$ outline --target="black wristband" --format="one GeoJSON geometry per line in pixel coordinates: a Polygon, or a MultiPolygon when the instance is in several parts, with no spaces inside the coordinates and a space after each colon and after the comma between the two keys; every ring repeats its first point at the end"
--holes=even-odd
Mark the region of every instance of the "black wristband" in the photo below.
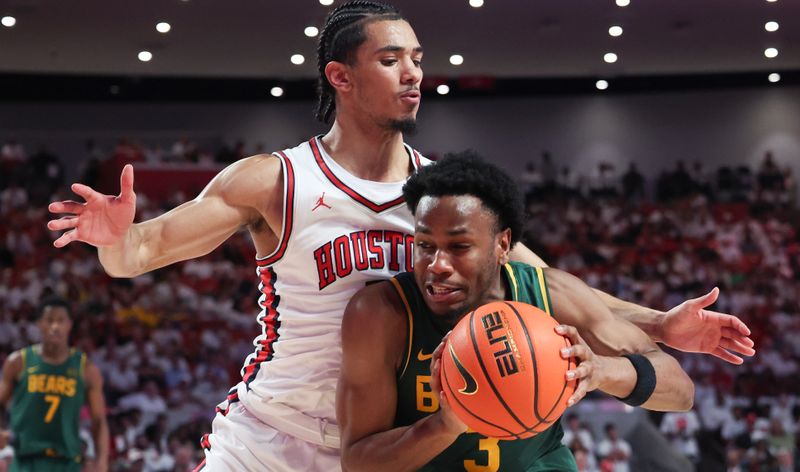
{"type": "Polygon", "coordinates": [[[633,390],[627,397],[617,399],[631,406],[640,406],[650,398],[656,387],[656,373],[652,364],[648,358],[640,354],[624,354],[623,357],[627,358],[633,366],[637,374],[637,380],[633,390]]]}

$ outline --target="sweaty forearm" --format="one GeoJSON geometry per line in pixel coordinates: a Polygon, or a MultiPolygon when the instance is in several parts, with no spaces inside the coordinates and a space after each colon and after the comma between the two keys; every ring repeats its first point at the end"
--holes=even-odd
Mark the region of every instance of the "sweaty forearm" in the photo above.
{"type": "Polygon", "coordinates": [[[603,302],[616,317],[623,319],[635,325],[649,336],[653,341],[660,342],[662,338],[661,328],[665,313],[630,302],[622,300],[602,291],[597,289],[593,289],[603,302]]]}
{"type": "Polygon", "coordinates": [[[439,422],[438,415],[434,414],[418,421],[410,426],[397,428],[370,435],[342,449],[342,464],[344,472],[370,472],[378,470],[405,471],[413,471],[419,469],[447,448],[458,436],[444,431],[439,422]]]}

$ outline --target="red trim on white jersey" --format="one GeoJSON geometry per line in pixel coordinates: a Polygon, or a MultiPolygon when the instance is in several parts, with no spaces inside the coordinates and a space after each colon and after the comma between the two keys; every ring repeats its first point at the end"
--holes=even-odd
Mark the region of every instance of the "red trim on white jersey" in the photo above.
{"type": "Polygon", "coordinates": [[[256,262],[259,267],[267,266],[275,263],[284,255],[292,231],[293,223],[293,215],[295,184],[295,172],[289,159],[282,151],[278,151],[275,155],[282,161],[284,169],[284,177],[285,181],[284,190],[284,206],[283,217],[280,241],[273,253],[261,259],[257,258],[256,262]]]}
{"type": "MultiPolygon", "coordinates": [[[[318,137],[312,137],[309,142],[317,163],[322,171],[329,180],[333,184],[357,202],[366,207],[374,212],[379,213],[403,204],[405,199],[401,196],[391,201],[380,204],[372,201],[365,197],[355,190],[348,186],[337,177],[329,167],[322,156],[321,152],[319,148],[318,137]]],[[[413,149],[414,159],[412,159],[413,164],[417,170],[420,165],[420,159],[418,154],[413,149]]]]}
{"type": "Polygon", "coordinates": [[[258,340],[255,355],[246,366],[242,368],[242,379],[246,386],[255,378],[263,363],[272,359],[274,352],[273,344],[278,340],[280,324],[280,314],[277,309],[280,302],[280,296],[276,294],[275,287],[277,276],[274,270],[270,267],[259,267],[261,282],[260,289],[262,293],[259,303],[263,310],[257,321],[262,325],[262,339],[258,340]]]}

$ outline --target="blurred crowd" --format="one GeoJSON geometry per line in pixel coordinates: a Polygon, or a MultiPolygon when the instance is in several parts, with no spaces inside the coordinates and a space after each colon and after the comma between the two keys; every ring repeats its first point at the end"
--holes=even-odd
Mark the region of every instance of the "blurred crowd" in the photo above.
{"type": "MultiPolygon", "coordinates": [[[[800,319],[797,302],[800,285],[800,245],[792,176],[768,155],[758,170],[744,172],[741,167],[709,174],[703,181],[680,165],[648,184],[634,167],[614,180],[608,172],[593,185],[577,186],[568,169],[556,172],[551,162],[523,175],[529,217],[522,240],[550,264],[574,273],[591,285],[643,305],[665,310],[719,286],[722,295],[713,309],[738,315],[752,328],[758,355],[736,367],[712,357],[674,352],[697,384],[694,411],[652,418],[674,447],[703,471],[799,471],[795,456],[800,415],[798,369],[800,358],[800,319]],[[724,183],[733,175],[735,186],[724,183]]],[[[33,312],[41,298],[54,292],[74,302],[73,344],[88,353],[104,374],[114,470],[188,471],[203,458],[197,441],[209,430],[215,407],[237,381],[242,361],[254,349],[250,341],[257,335],[258,292],[253,247],[245,232],[238,233],[212,254],[132,279],[112,279],[102,271],[93,248],[79,243],[57,251],[51,244],[58,235],[46,229],[48,201],[72,198],[65,185],[63,164],[46,149],[28,156],[18,143],[8,141],[0,151],[0,166],[23,179],[0,177],[0,324],[0,363],[12,351],[38,341],[33,312]]],[[[567,420],[565,439],[586,471],[625,471],[636,454],[611,422],[597,438],[589,429],[579,434],[581,417],[567,420]]],[[[159,202],[139,194],[137,220],[149,219],[193,196],[179,194],[159,202]]],[[[91,456],[91,438],[86,434],[87,453],[91,456]]]]}
{"type": "MultiPolygon", "coordinates": [[[[601,191],[581,191],[563,187],[558,183],[528,182],[526,202],[529,215],[523,240],[548,263],[576,274],[591,285],[642,305],[665,310],[719,286],[722,294],[713,309],[740,316],[752,330],[758,354],[737,367],[712,357],[673,352],[696,383],[695,409],[687,413],[671,413],[654,418],[673,446],[703,471],[798,471],[800,464],[795,459],[800,429],[800,379],[797,375],[800,361],[800,248],[798,212],[794,203],[791,173],[778,167],[769,153],[757,172],[737,170],[734,174],[742,178],[736,188],[725,187],[720,181],[699,181],[681,172],[667,172],[657,178],[653,199],[640,192],[625,186],[625,178],[601,191]],[[678,192],[674,182],[682,182],[678,192]]],[[[609,463],[606,453],[589,440],[572,445],[597,460],[589,461],[586,470],[604,470],[600,465],[609,463]]],[[[584,438],[593,432],[586,428],[584,438]]]]}

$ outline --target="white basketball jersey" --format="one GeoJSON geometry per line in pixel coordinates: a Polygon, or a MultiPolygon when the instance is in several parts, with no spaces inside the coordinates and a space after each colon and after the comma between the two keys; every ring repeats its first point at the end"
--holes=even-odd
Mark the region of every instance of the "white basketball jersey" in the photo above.
{"type": "MultiPolygon", "coordinates": [[[[282,161],[284,181],[284,214],[280,242],[273,253],[256,261],[262,295],[259,301],[262,310],[258,317],[263,332],[253,341],[257,349],[246,360],[242,372],[242,380],[228,400],[239,400],[257,416],[264,418],[276,412],[297,411],[306,416],[335,424],[335,393],[341,362],[341,321],[346,305],[355,292],[371,282],[385,280],[400,272],[412,270],[413,220],[400,191],[405,182],[384,183],[364,180],[353,176],[327,155],[317,137],[294,148],[275,154],[282,161]]],[[[430,162],[406,145],[410,160],[414,170],[430,162]]]]}

